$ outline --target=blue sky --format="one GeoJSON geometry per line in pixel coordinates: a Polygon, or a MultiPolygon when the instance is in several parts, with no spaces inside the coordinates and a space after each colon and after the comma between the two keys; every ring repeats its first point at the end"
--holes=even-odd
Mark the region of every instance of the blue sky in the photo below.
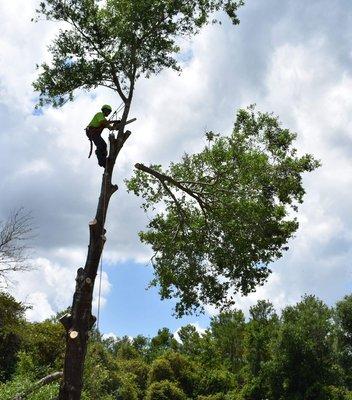
{"type": "MultiPolygon", "coordinates": [[[[145,335],[155,335],[158,330],[163,327],[167,327],[173,332],[184,325],[195,322],[195,318],[191,316],[180,318],[172,317],[174,301],[167,301],[161,302],[156,288],[145,290],[152,277],[152,272],[150,266],[128,262],[124,263],[120,263],[119,268],[115,266],[108,267],[106,270],[109,275],[109,280],[113,288],[107,297],[107,302],[102,312],[100,320],[100,328],[104,333],[116,332],[120,335],[136,336],[142,332],[145,335]]],[[[209,326],[209,315],[203,315],[196,318],[198,324],[203,327],[209,326]]]]}
{"type": "MultiPolygon", "coordinates": [[[[231,132],[236,110],[254,103],[262,110],[278,114],[284,126],[298,133],[297,144],[300,153],[310,152],[323,162],[318,171],[304,177],[305,201],[298,214],[300,227],[286,255],[272,266],[273,272],[266,284],[246,298],[237,297],[237,305],[246,312],[259,299],[270,299],[277,309],[296,302],[306,293],[316,294],[330,305],[351,291],[352,227],[352,163],[352,72],[352,3],[348,0],[284,0],[248,0],[240,12],[241,25],[235,29],[224,16],[222,26],[208,26],[193,40],[182,41],[182,75],[167,70],[152,79],[138,81],[132,113],[137,118],[132,134],[119,158],[114,179],[121,189],[113,197],[109,211],[102,286],[101,331],[119,335],[154,334],[165,325],[173,332],[186,323],[194,323],[205,328],[217,310],[207,306],[205,316],[191,316],[184,320],[176,320],[172,315],[173,301],[160,302],[156,289],[144,291],[152,275],[150,264],[151,250],[139,243],[137,232],[145,227],[149,217],[139,207],[141,201],[125,191],[123,180],[131,175],[135,162],[167,164],[178,159],[184,151],[197,151],[205,144],[204,133],[206,129],[224,133],[231,132]]],[[[57,32],[58,26],[47,22],[31,23],[37,0],[15,0],[0,3],[2,22],[0,29],[0,117],[3,122],[0,132],[0,219],[6,218],[12,209],[22,206],[32,211],[38,235],[33,244],[31,258],[36,270],[11,277],[15,283],[7,289],[17,298],[33,306],[26,314],[32,320],[43,320],[71,304],[75,271],[84,264],[88,239],[88,222],[95,212],[101,172],[93,159],[86,159],[90,148],[82,130],[102,104],[109,103],[117,107],[120,103],[113,93],[103,89],[79,94],[75,101],[58,110],[46,108],[40,113],[33,113],[34,94],[31,83],[36,77],[35,65],[49,58],[46,48],[57,32]]]]}

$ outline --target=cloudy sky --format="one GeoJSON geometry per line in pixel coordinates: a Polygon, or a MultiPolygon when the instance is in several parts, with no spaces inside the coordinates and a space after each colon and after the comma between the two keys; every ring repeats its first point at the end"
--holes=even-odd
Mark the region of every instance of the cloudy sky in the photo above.
{"type": "MultiPolygon", "coordinates": [[[[273,272],[266,285],[248,297],[238,299],[238,306],[245,311],[260,298],[270,299],[278,309],[296,302],[306,293],[316,294],[330,305],[351,291],[352,223],[352,73],[352,2],[348,0],[248,0],[240,12],[241,25],[235,29],[224,16],[222,26],[208,26],[192,41],[183,42],[183,72],[181,76],[168,70],[151,80],[139,80],[132,115],[139,119],[133,126],[133,133],[120,156],[114,178],[121,190],[113,197],[108,217],[102,288],[101,330],[106,333],[113,332],[118,335],[155,334],[158,328],[166,326],[175,331],[184,323],[193,323],[205,328],[216,310],[209,308],[204,316],[193,316],[178,320],[172,317],[173,301],[161,302],[156,290],[145,290],[153,272],[149,264],[150,250],[139,243],[137,232],[144,227],[148,219],[139,207],[140,202],[124,189],[123,179],[131,175],[133,165],[137,162],[165,163],[177,159],[185,151],[196,151],[204,145],[204,130],[209,129],[224,133],[230,133],[236,109],[255,103],[261,111],[272,111],[279,116],[285,126],[298,133],[298,147],[301,153],[309,151],[322,161],[323,167],[303,179],[307,194],[299,213],[300,228],[283,259],[272,266],[273,272]]],[[[58,110],[47,108],[41,114],[33,111],[37,96],[32,90],[31,83],[36,77],[35,64],[48,59],[47,46],[57,31],[57,24],[45,22],[31,23],[37,0],[14,0],[0,3],[0,117],[2,122],[0,132],[0,219],[5,219],[12,209],[22,206],[31,211],[37,228],[37,236],[33,243],[32,259],[37,270],[12,277],[14,283],[8,289],[17,299],[33,306],[27,316],[32,320],[43,320],[71,304],[76,269],[84,264],[88,240],[88,223],[95,212],[101,174],[94,159],[86,159],[89,147],[83,131],[92,116],[104,103],[120,105],[114,94],[103,89],[80,95],[75,101],[58,110]]]]}

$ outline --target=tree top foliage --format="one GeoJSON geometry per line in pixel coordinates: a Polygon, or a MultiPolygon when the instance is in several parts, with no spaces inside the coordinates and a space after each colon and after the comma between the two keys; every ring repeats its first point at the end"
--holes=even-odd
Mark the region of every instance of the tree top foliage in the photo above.
{"type": "Polygon", "coordinates": [[[282,127],[277,117],[271,114],[256,112],[253,107],[238,112],[233,131],[230,136],[207,135],[211,143],[198,153],[191,155],[185,154],[180,162],[174,163],[163,173],[161,165],[144,166],[136,163],[137,172],[127,183],[129,190],[144,198],[143,208],[159,210],[149,224],[147,231],[140,233],[141,240],[151,245],[155,253],[152,259],[155,273],[152,285],[159,286],[162,298],[177,298],[176,312],[179,316],[208,304],[221,308],[234,304],[232,295],[236,293],[248,294],[259,284],[263,284],[270,272],[268,264],[282,256],[283,251],[288,249],[287,243],[297,229],[298,224],[293,212],[303,200],[302,174],[318,167],[319,163],[309,154],[299,157],[293,143],[297,135],[282,127]]]}
{"type": "Polygon", "coordinates": [[[40,92],[39,105],[50,104],[61,107],[67,100],[72,100],[75,90],[79,88],[89,90],[99,86],[104,86],[117,91],[123,100],[127,101],[136,79],[142,75],[147,77],[158,72],[164,68],[180,69],[176,56],[180,49],[177,43],[180,37],[187,37],[197,34],[202,27],[210,22],[219,22],[213,18],[214,12],[224,10],[234,24],[239,24],[237,9],[244,4],[243,0],[109,0],[103,2],[96,0],[43,0],[37,10],[38,17],[43,16],[48,20],[62,22],[60,33],[49,47],[52,58],[51,64],[43,63],[40,67],[40,74],[33,87],[40,92]]]}

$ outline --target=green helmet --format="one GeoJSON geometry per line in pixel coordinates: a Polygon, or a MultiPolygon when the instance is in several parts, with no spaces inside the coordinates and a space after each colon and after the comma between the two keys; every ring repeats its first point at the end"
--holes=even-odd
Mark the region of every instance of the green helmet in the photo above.
{"type": "Polygon", "coordinates": [[[108,110],[111,112],[112,111],[112,107],[109,105],[106,104],[102,106],[101,110],[105,110],[103,109],[108,110]]]}

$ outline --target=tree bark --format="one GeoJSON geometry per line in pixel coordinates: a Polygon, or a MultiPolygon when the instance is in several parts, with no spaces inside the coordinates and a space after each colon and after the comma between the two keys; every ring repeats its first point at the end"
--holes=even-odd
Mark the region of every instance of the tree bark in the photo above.
{"type": "Polygon", "coordinates": [[[64,365],[64,376],[60,388],[58,400],[80,400],[83,383],[83,373],[89,332],[97,319],[92,315],[92,304],[94,285],[103,248],[106,240],[104,227],[109,203],[112,195],[118,189],[117,185],[113,185],[111,181],[114,167],[116,159],[125,142],[130,135],[130,131],[124,131],[130,108],[130,102],[126,102],[125,109],[121,121],[117,138],[112,134],[109,135],[110,150],[102,180],[101,189],[95,219],[89,223],[90,236],[86,263],[84,268],[79,268],[77,272],[75,292],[73,296],[72,309],[71,314],[67,314],[60,320],[66,331],[66,351],[64,365]]]}

